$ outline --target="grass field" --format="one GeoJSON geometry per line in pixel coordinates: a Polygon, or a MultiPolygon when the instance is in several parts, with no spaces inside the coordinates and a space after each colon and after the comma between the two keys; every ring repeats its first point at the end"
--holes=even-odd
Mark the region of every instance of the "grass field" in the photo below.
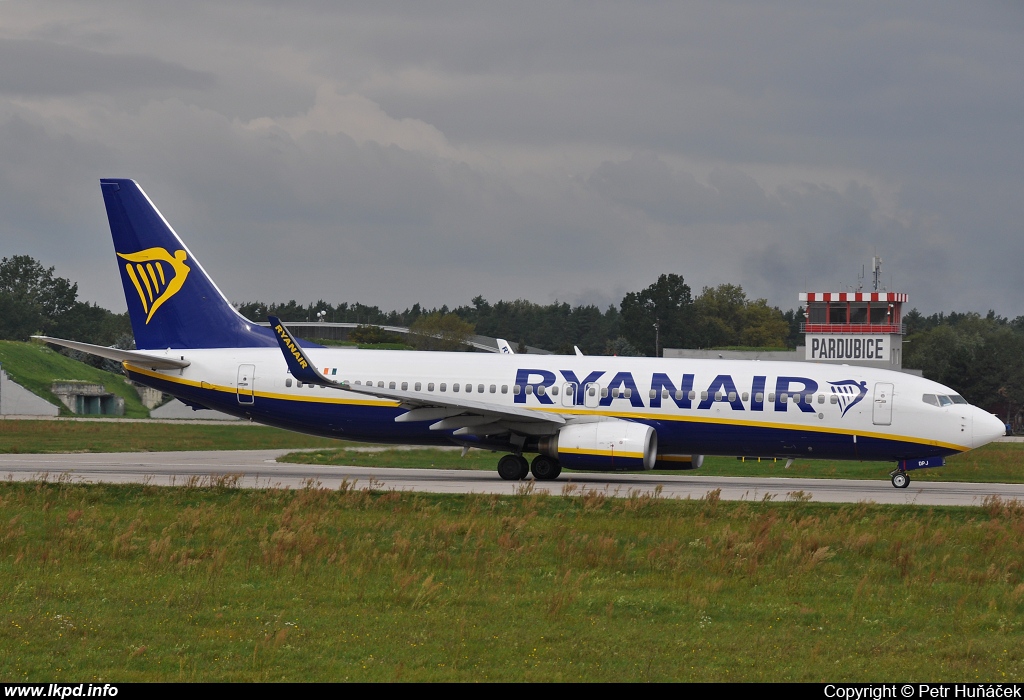
{"type": "Polygon", "coordinates": [[[598,494],[491,496],[439,496],[345,490],[241,491],[225,483],[213,488],[0,483],[0,676],[4,681],[487,681],[893,681],[1020,681],[1024,675],[1024,508],[995,501],[980,509],[719,501],[714,491],[701,501],[665,501],[650,497],[607,499],[598,494]]]}
{"type": "Polygon", "coordinates": [[[55,421],[9,420],[0,422],[0,453],[142,452],[151,451],[273,449],[324,447],[352,444],[326,438],[315,437],[245,422],[220,422],[204,425],[189,423],[176,424],[140,421],[55,421]]]}
{"type": "Polygon", "coordinates": [[[58,407],[62,415],[73,415],[50,390],[55,380],[79,380],[103,385],[107,392],[113,393],[125,399],[125,417],[136,418],[149,418],[149,411],[141,402],[138,394],[133,387],[126,382],[123,375],[103,371],[64,356],[40,343],[26,343],[0,340],[0,364],[12,380],[58,407]]]}
{"type": "MultiPolygon", "coordinates": [[[[290,463],[457,469],[496,469],[498,454],[473,449],[463,459],[457,451],[429,449],[366,452],[336,447],[309,452],[292,453],[278,459],[290,463]]],[[[655,472],[667,474],[695,474],[719,476],[758,476],[861,479],[886,479],[896,464],[885,462],[855,462],[798,460],[787,470],[784,461],[741,461],[727,457],[706,457],[704,464],[699,470],[688,472],[655,472]]],[[[914,471],[911,479],[925,481],[960,481],[998,483],[1024,483],[1024,443],[995,443],[949,459],[945,467],[914,471]]]]}

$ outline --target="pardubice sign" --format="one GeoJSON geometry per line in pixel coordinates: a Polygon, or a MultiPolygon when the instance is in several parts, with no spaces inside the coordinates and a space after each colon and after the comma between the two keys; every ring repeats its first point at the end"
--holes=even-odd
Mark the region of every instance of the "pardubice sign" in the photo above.
{"type": "Polygon", "coordinates": [[[890,336],[881,334],[871,334],[841,335],[837,334],[817,335],[808,334],[805,339],[806,355],[806,360],[811,361],[831,360],[842,361],[853,360],[883,362],[890,362],[890,336]]]}

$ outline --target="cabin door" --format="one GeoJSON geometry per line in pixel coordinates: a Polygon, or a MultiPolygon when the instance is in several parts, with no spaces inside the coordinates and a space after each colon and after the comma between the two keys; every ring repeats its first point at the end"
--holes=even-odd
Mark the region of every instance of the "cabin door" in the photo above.
{"type": "Polygon", "coordinates": [[[894,385],[890,383],[876,383],[874,388],[873,411],[873,423],[876,425],[891,425],[892,421],[892,398],[894,385]]]}
{"type": "Polygon", "coordinates": [[[255,366],[251,364],[243,364],[238,367],[237,381],[236,386],[237,400],[239,404],[254,404],[254,376],[255,366]]]}

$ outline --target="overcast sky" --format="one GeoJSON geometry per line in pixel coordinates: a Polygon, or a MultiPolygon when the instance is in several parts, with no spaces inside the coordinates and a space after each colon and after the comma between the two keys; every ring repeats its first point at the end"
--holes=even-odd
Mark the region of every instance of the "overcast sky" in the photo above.
{"type": "Polygon", "coordinates": [[[784,309],[796,307],[800,291],[848,291],[875,252],[883,258],[883,282],[924,312],[992,309],[1011,318],[1024,314],[1024,2],[552,2],[173,2],[0,0],[0,257],[27,253],[79,284],[80,297],[117,311],[125,309],[97,179],[124,176],[137,180],[232,301],[359,301],[387,308],[467,304],[472,297],[617,304],[626,291],[642,289],[663,273],[680,273],[694,289],[730,281],[784,309]]]}

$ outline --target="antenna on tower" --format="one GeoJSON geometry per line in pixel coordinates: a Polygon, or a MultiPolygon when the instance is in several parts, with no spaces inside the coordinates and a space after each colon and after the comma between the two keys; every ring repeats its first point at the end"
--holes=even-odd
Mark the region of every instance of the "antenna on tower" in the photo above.
{"type": "Polygon", "coordinates": [[[879,289],[879,286],[881,274],[881,266],[882,260],[879,256],[875,255],[872,259],[873,289],[876,293],[879,289]]]}
{"type": "Polygon", "coordinates": [[[859,293],[863,291],[863,281],[865,278],[865,269],[863,264],[862,266],[862,272],[858,275],[857,279],[857,283],[856,292],[859,293]]]}

